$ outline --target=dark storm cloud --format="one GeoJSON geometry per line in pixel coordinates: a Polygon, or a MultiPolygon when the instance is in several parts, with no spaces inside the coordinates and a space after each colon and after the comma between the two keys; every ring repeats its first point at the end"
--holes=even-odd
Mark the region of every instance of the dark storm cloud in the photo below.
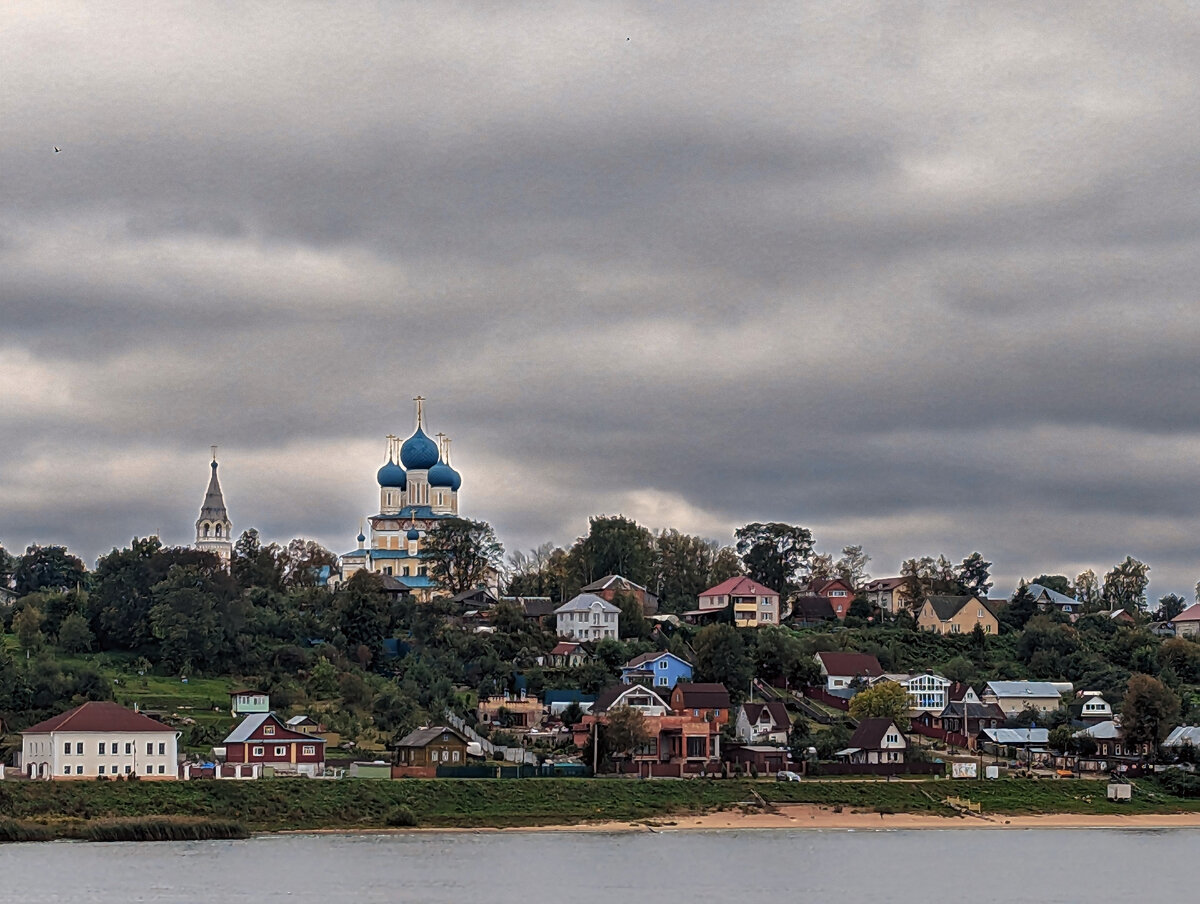
{"type": "Polygon", "coordinates": [[[467,513],[492,520],[511,548],[582,534],[588,513],[616,512],[725,539],[738,523],[775,517],[812,526],[825,550],[863,541],[882,575],[908,555],[985,551],[1009,585],[1020,575],[1108,567],[1130,552],[1151,562],[1157,592],[1191,587],[1200,482],[1200,312],[1196,308],[1200,182],[1193,161],[1200,130],[1196,22],[1163,12],[1093,4],[1087,18],[1039,5],[931,10],[927,5],[705,7],[530,5],[260,6],[244,11],[113,6],[6,12],[11,52],[0,58],[0,385],[0,542],[64,541],[90,556],[152,529],[186,542],[204,487],[208,443],[219,442],[233,520],[278,538],[310,534],[341,552],[372,505],[385,434],[410,430],[411,395],[429,396],[432,427],[453,434],[467,513]]]}

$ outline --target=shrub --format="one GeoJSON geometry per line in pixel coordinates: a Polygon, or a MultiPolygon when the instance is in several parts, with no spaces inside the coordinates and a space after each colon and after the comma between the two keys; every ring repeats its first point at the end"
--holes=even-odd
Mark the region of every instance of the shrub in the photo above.
{"type": "Polygon", "coordinates": [[[411,808],[405,805],[401,805],[392,811],[388,816],[386,820],[386,824],[391,827],[415,827],[419,825],[418,818],[411,808]]]}

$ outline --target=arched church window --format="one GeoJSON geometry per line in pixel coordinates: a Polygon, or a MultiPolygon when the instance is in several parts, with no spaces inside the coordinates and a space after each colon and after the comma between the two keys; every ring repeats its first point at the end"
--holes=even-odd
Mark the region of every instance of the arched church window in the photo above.
{"type": "Polygon", "coordinates": [[[207,522],[203,526],[203,536],[207,539],[210,535],[210,526],[207,522]]]}
{"type": "Polygon", "coordinates": [[[218,538],[222,537],[222,527],[219,523],[215,527],[215,536],[218,538]]]}

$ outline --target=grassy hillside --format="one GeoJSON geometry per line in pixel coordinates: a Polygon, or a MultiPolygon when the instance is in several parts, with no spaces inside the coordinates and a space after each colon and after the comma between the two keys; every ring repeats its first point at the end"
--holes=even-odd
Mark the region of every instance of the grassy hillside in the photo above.
{"type": "Polygon", "coordinates": [[[634,821],[732,808],[753,800],[756,793],[770,803],[805,803],[889,812],[951,813],[942,802],[947,793],[961,795],[983,804],[985,814],[1073,813],[1094,814],[1200,811],[1200,802],[1140,792],[1131,803],[1120,805],[1106,801],[1104,781],[888,782],[806,782],[574,780],[570,779],[484,780],[319,781],[278,779],[253,782],[196,781],[175,783],[73,782],[0,784],[0,811],[14,819],[65,827],[92,820],[142,816],[182,816],[233,820],[255,831],[379,828],[402,806],[410,809],[420,827],[508,827],[599,821],[634,821]]]}

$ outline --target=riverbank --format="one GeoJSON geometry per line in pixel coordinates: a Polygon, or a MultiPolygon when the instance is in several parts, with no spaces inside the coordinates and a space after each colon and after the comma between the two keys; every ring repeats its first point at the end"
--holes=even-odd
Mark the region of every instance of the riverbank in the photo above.
{"type": "Polygon", "coordinates": [[[584,828],[602,831],[622,829],[834,828],[1065,827],[1112,825],[1144,827],[1200,825],[1200,801],[1172,797],[1150,782],[1139,783],[1133,801],[1118,803],[1106,800],[1106,782],[1078,780],[920,781],[809,781],[797,783],[736,780],[527,779],[523,780],[340,780],[275,779],[258,781],[124,782],[0,782],[0,813],[20,822],[47,828],[59,837],[76,837],[81,825],[104,819],[167,817],[232,820],[252,832],[377,831],[392,825],[421,829],[584,828]],[[961,815],[945,801],[950,797],[966,798],[981,808],[983,815],[961,815]]]}

